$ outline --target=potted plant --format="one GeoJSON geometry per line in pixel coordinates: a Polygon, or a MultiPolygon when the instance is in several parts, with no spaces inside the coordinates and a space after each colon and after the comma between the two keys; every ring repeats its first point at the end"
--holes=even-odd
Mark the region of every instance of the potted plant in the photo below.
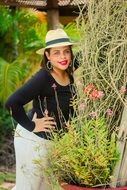
{"type": "Polygon", "coordinates": [[[108,129],[104,118],[91,118],[86,122],[82,123],[82,127],[80,127],[80,122],[75,119],[70,127],[69,131],[61,137],[55,135],[51,149],[49,151],[49,159],[52,176],[59,181],[65,182],[61,185],[66,189],[70,188],[70,190],[75,188],[80,189],[85,189],[73,186],[68,186],[64,184],[64,183],[71,184],[82,187],[105,187],[109,186],[109,185],[114,167],[119,158],[119,153],[116,147],[115,140],[115,135],[113,132],[109,139],[108,133],[108,129]]]}
{"type": "MultiPolygon", "coordinates": [[[[57,134],[55,134],[52,142],[52,146],[49,152],[48,156],[50,165],[50,169],[48,174],[52,180],[52,177],[58,182],[62,181],[61,186],[66,190],[85,190],[90,188],[103,189],[107,188],[110,189],[111,183],[113,176],[113,171],[120,158],[120,154],[116,145],[116,141],[117,133],[113,130],[111,133],[109,126],[110,121],[113,116],[113,110],[109,109],[105,110],[106,111],[101,110],[101,104],[104,100],[104,95],[103,91],[96,89],[94,85],[90,84],[84,90],[82,100],[80,97],[77,103],[78,107],[76,110],[78,110],[77,117],[75,118],[71,118],[71,123],[68,129],[68,132],[62,135],[62,137],[57,134]],[[91,111],[91,107],[92,108],[97,111],[91,111]],[[86,104],[89,104],[88,108],[86,104]]],[[[124,189],[127,189],[125,186],[124,189]]]]}
{"type": "MultiPolygon", "coordinates": [[[[117,134],[116,130],[110,131],[109,124],[111,125],[111,117],[113,117],[113,108],[112,110],[108,108],[106,111],[102,111],[100,106],[104,99],[104,95],[103,91],[97,90],[94,85],[89,84],[84,90],[82,99],[79,99],[77,104],[78,106],[77,111],[78,109],[77,118],[71,118],[71,122],[67,133],[65,133],[61,136],[58,134],[54,134],[52,145],[49,151],[48,157],[50,165],[50,169],[48,171],[48,175],[56,190],[60,188],[59,185],[60,184],[64,190],[92,190],[94,187],[97,190],[103,189],[107,189],[111,190],[114,169],[120,158],[120,154],[118,149],[116,145],[117,134]],[[90,107],[92,107],[97,111],[90,111],[90,107]],[[83,102],[84,100],[89,106],[88,108],[83,102]]],[[[122,187],[116,187],[115,189],[127,190],[127,186],[122,187]]]]}
{"type": "MultiPolygon", "coordinates": [[[[77,86],[77,99],[73,103],[76,113],[76,118],[71,118],[71,122],[68,128],[68,133],[66,133],[61,137],[55,134],[51,150],[49,152],[49,157],[50,167],[47,173],[56,189],[57,189],[60,183],[64,190],[86,190],[86,188],[90,188],[103,189],[107,188],[111,189],[114,171],[121,158],[120,151],[117,146],[119,129],[121,128],[121,120],[126,101],[125,93],[127,92],[126,85],[126,71],[127,67],[126,56],[126,43],[127,45],[126,36],[126,20],[127,4],[126,0],[121,1],[111,0],[103,0],[99,1],[95,0],[89,0],[87,3],[87,14],[83,15],[83,10],[81,10],[81,14],[77,19],[77,30],[79,31],[81,38],[81,42],[79,46],[80,55],[79,60],[81,64],[80,70],[77,74],[75,79],[77,86]]],[[[118,177],[116,180],[116,186],[123,186],[123,182],[122,184],[118,177]]],[[[126,185],[125,187],[121,187],[122,190],[127,189],[126,185]]]]}
{"type": "MultiPolygon", "coordinates": [[[[92,0],[87,1],[87,16],[83,15],[83,10],[77,20],[77,30],[79,31],[81,38],[80,48],[81,56],[79,60],[81,63],[81,69],[76,77],[76,81],[78,89],[77,92],[77,98],[76,103],[73,102],[76,112],[77,118],[71,118],[71,124],[68,132],[60,138],[58,136],[54,136],[53,145],[51,150],[49,153],[51,160],[51,168],[53,176],[59,181],[63,181],[69,184],[77,185],[83,188],[88,187],[105,188],[109,188],[113,178],[113,172],[120,159],[120,152],[117,147],[117,135],[121,125],[121,120],[123,111],[126,101],[125,95],[126,91],[126,27],[126,18],[127,4],[125,0],[121,1],[111,0],[104,0],[100,1],[92,0]]],[[[73,190],[78,187],[68,187],[73,190]]],[[[63,188],[67,189],[67,186],[63,188]]]]}

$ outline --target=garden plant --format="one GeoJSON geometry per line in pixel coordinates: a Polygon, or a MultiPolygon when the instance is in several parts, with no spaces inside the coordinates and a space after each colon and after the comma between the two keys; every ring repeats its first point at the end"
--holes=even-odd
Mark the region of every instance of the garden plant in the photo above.
{"type": "MultiPolygon", "coordinates": [[[[116,0],[89,0],[87,4],[87,13],[83,14],[83,7],[77,20],[77,29],[81,37],[81,40],[79,46],[79,61],[81,64],[75,79],[77,92],[77,97],[72,103],[75,109],[76,117],[72,118],[68,128],[68,133],[63,134],[63,136],[59,138],[55,133],[54,136],[52,148],[49,152],[50,169],[47,173],[55,187],[56,183],[59,190],[59,183],[62,182],[75,185],[82,187],[96,187],[105,188],[110,187],[113,177],[113,172],[120,159],[120,153],[117,147],[118,135],[121,125],[121,121],[123,110],[126,105],[126,94],[127,90],[126,86],[127,78],[127,4],[125,0],[120,1],[116,0]]],[[[119,187],[123,184],[119,181],[119,187]]],[[[122,180],[127,181],[127,179],[123,179],[122,180]]],[[[116,186],[118,185],[116,180],[116,186]]]]}

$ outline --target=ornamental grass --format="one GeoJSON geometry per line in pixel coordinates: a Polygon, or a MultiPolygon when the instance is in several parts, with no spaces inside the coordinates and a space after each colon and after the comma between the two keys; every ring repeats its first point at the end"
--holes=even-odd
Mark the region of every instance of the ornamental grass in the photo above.
{"type": "Polygon", "coordinates": [[[72,103],[75,109],[76,117],[72,118],[69,126],[68,132],[61,137],[54,135],[53,146],[49,153],[49,161],[51,161],[49,176],[58,182],[60,181],[85,187],[95,187],[99,186],[104,187],[109,187],[113,176],[113,171],[119,159],[119,152],[117,149],[116,143],[121,121],[123,110],[126,105],[126,94],[127,90],[126,86],[127,76],[127,0],[89,0],[86,7],[79,7],[80,11],[79,17],[77,19],[77,29],[81,39],[79,44],[78,55],[79,62],[81,63],[80,67],[77,72],[75,80],[76,84],[77,94],[76,99],[72,103]]]}

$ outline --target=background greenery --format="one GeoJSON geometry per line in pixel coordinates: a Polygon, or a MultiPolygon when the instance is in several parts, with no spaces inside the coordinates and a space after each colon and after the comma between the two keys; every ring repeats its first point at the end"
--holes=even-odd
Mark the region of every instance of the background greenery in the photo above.
{"type": "MultiPolygon", "coordinates": [[[[0,88],[1,86],[0,95],[0,157],[1,165],[4,160],[8,160],[8,157],[13,153],[13,148],[8,150],[9,146],[6,147],[6,151],[2,149],[4,143],[7,144],[7,139],[12,139],[13,133],[16,123],[12,119],[8,111],[4,109],[4,104],[6,100],[9,95],[26,81],[39,69],[40,65],[41,57],[36,54],[36,50],[40,48],[44,47],[45,43],[44,41],[47,30],[47,23],[44,15],[39,12],[35,10],[19,8],[9,7],[0,6],[0,42],[1,40],[0,47],[0,88]],[[7,152],[10,154],[7,156],[7,152]]],[[[69,25],[63,26],[65,30],[71,38],[72,40],[76,40],[79,38],[78,34],[76,30],[76,23],[69,23],[69,25]]],[[[30,106],[27,104],[26,109],[30,106]]]]}

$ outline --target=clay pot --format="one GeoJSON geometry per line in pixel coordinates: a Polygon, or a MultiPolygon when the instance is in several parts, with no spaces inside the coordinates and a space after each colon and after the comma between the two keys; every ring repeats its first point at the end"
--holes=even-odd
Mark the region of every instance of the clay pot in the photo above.
{"type": "Polygon", "coordinates": [[[127,186],[120,187],[114,188],[93,188],[81,187],[73,185],[63,184],[62,187],[64,190],[105,190],[103,189],[110,190],[127,190],[127,186]]]}

